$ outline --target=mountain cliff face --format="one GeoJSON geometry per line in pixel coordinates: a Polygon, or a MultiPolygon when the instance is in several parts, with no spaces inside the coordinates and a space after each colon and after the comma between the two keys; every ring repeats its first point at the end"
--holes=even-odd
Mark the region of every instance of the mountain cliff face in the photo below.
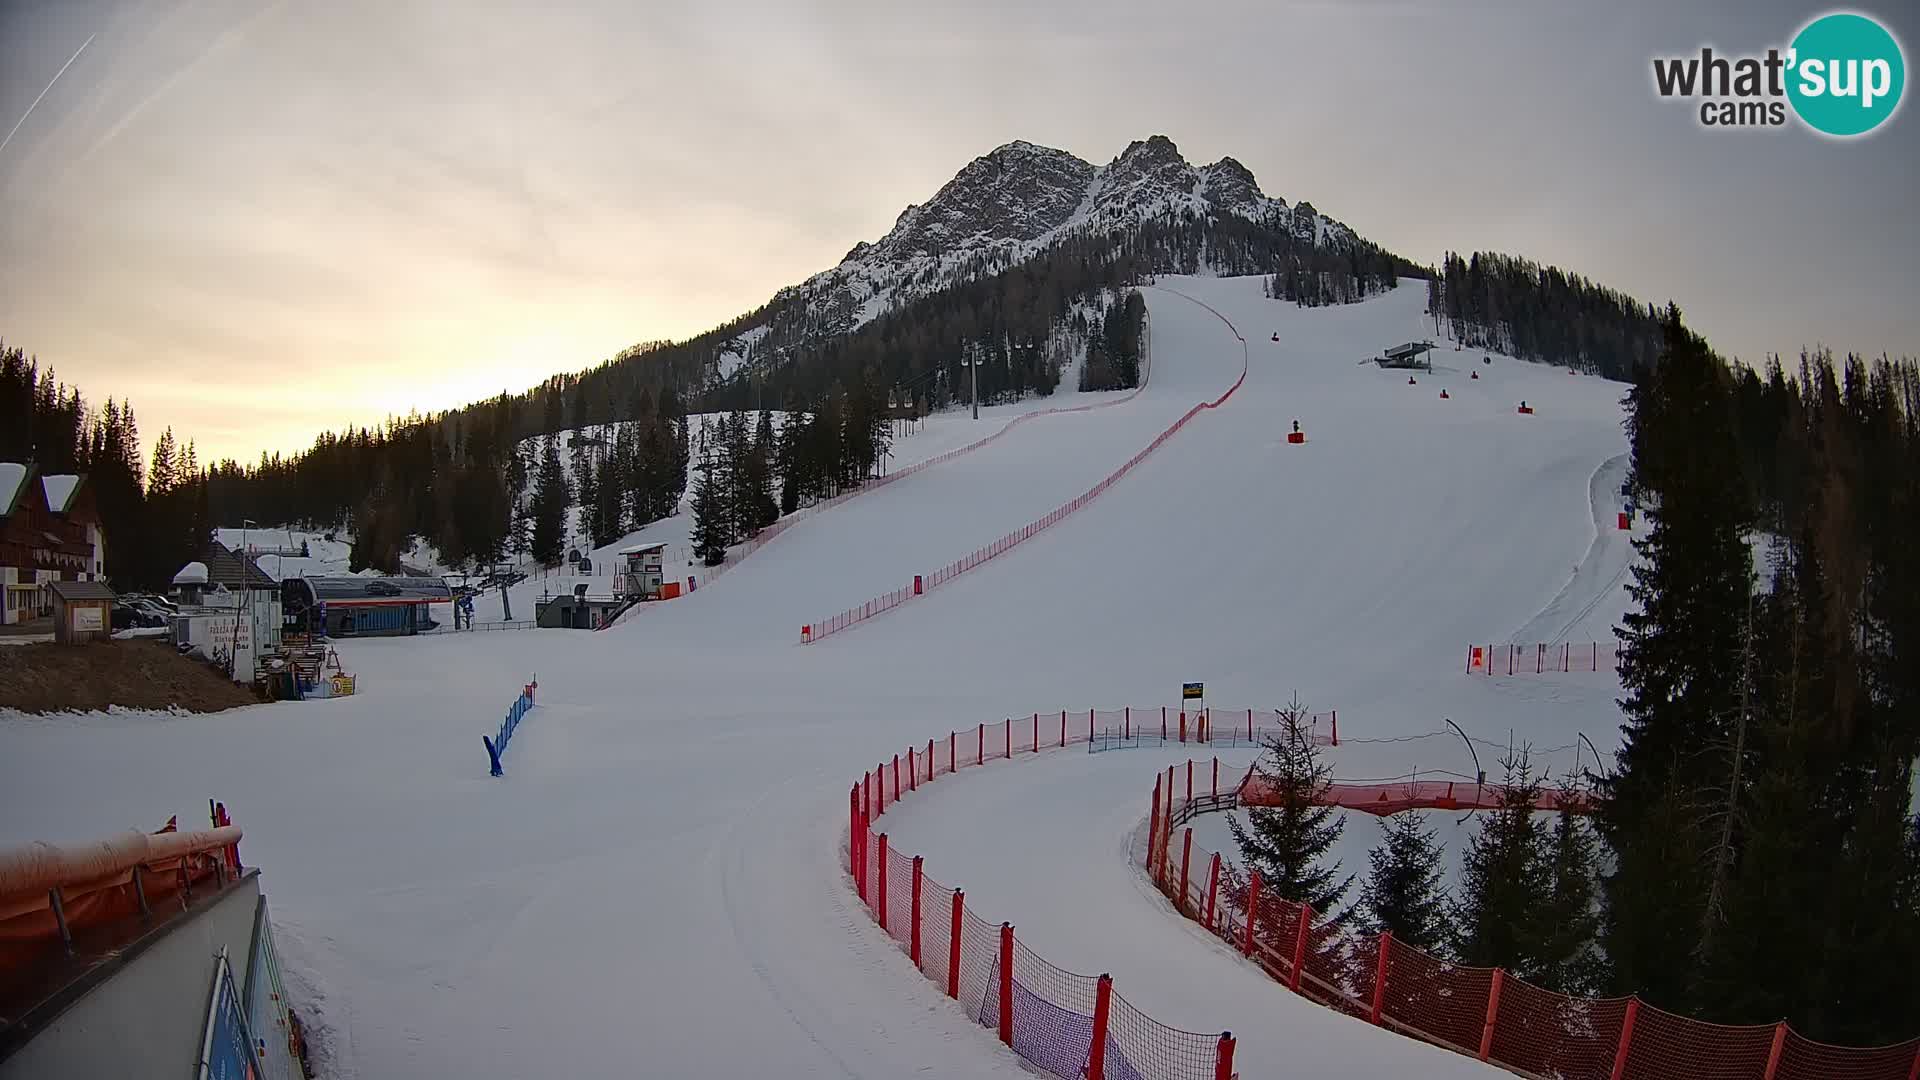
{"type": "MultiPolygon", "coordinates": [[[[930,293],[1011,267],[1072,236],[1120,229],[1150,221],[1213,222],[1234,217],[1284,233],[1309,246],[1342,250],[1356,239],[1350,229],[1316,213],[1307,202],[1294,206],[1263,193],[1250,170],[1230,156],[1205,167],[1189,164],[1170,139],[1159,135],[1133,143],[1103,167],[1093,165],[1067,152],[1016,140],[970,162],[927,203],[907,207],[884,238],[856,245],[838,265],[777,293],[770,307],[785,325],[804,323],[808,334],[849,333],[894,307],[930,293]]],[[[751,357],[757,335],[739,340],[722,374],[751,357]]]]}

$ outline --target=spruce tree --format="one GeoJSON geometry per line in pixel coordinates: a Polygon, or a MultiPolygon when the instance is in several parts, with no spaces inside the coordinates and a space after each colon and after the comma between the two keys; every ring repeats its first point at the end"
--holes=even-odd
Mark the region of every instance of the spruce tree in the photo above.
{"type": "Polygon", "coordinates": [[[709,455],[696,469],[692,507],[692,524],[690,539],[694,554],[705,566],[716,566],[725,560],[727,547],[731,541],[728,529],[729,510],[723,477],[715,475],[721,471],[713,456],[709,455]]]}
{"type": "Polygon", "coordinates": [[[1241,853],[1243,868],[1261,875],[1261,895],[1310,904],[1322,923],[1345,915],[1335,909],[1353,884],[1353,876],[1341,876],[1339,862],[1326,857],[1342,833],[1343,821],[1337,808],[1321,804],[1331,781],[1331,767],[1322,760],[1308,714],[1296,698],[1278,711],[1279,731],[1263,740],[1263,752],[1254,766],[1254,774],[1272,796],[1275,805],[1247,808],[1244,821],[1230,818],[1230,828],[1241,853]]]}
{"type": "Polygon", "coordinates": [[[1750,514],[1733,437],[1726,370],[1670,307],[1665,318],[1665,352],[1629,394],[1630,485],[1650,524],[1628,590],[1637,607],[1623,618],[1620,669],[1626,719],[1615,771],[1601,783],[1600,828],[1615,858],[1604,884],[1607,897],[1604,944],[1618,988],[1670,1008],[1687,1008],[1696,976],[1697,944],[1707,903],[1718,833],[1709,826],[1710,789],[1723,787],[1742,686],[1751,558],[1743,536],[1750,514]]]}
{"type": "Polygon", "coordinates": [[[564,556],[567,537],[567,520],[572,498],[560,461],[558,450],[558,435],[548,435],[546,439],[535,490],[532,511],[531,554],[535,561],[546,566],[557,566],[564,556]]]}
{"type": "Polygon", "coordinates": [[[1542,948],[1535,976],[1540,985],[1569,995],[1580,996],[1598,994],[1604,986],[1603,961],[1597,949],[1599,922],[1597,869],[1597,842],[1587,821],[1567,803],[1557,814],[1552,835],[1546,840],[1545,857],[1549,888],[1542,917],[1542,948]]]}
{"type": "Polygon", "coordinates": [[[1358,906],[1366,930],[1371,933],[1390,932],[1396,940],[1434,954],[1444,954],[1452,937],[1441,849],[1427,816],[1419,810],[1405,810],[1381,819],[1382,840],[1369,854],[1370,872],[1362,887],[1358,906]]]}
{"type": "Polygon", "coordinates": [[[1465,854],[1460,885],[1454,904],[1456,957],[1465,965],[1503,968],[1532,981],[1543,967],[1545,902],[1551,891],[1551,874],[1543,854],[1545,837],[1534,807],[1542,788],[1524,747],[1503,757],[1504,775],[1499,806],[1484,817],[1465,854]]]}

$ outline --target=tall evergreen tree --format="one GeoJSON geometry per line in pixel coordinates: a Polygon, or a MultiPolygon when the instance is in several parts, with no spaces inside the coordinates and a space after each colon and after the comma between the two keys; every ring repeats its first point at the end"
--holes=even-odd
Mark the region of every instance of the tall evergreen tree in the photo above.
{"type": "Polygon", "coordinates": [[[557,434],[546,437],[533,499],[532,513],[531,555],[537,563],[547,566],[559,565],[564,555],[567,536],[567,520],[572,498],[559,458],[557,434]]]}
{"type": "Polygon", "coordinates": [[[1503,968],[1531,981],[1538,978],[1544,966],[1545,900],[1551,893],[1551,873],[1543,854],[1545,834],[1534,809],[1543,785],[1532,769],[1528,751],[1522,747],[1503,758],[1504,776],[1499,807],[1484,817],[1465,853],[1461,879],[1454,906],[1455,951],[1462,964],[1503,968]]]}
{"type": "Polygon", "coordinates": [[[1335,910],[1353,883],[1352,875],[1341,876],[1339,863],[1328,855],[1342,833],[1343,822],[1336,808],[1321,803],[1331,781],[1331,766],[1325,763],[1314,740],[1309,715],[1296,698],[1278,711],[1278,731],[1264,740],[1262,753],[1254,766],[1254,774],[1273,795],[1276,805],[1246,809],[1244,822],[1231,818],[1229,826],[1242,855],[1242,866],[1261,875],[1262,895],[1310,904],[1322,920],[1338,919],[1345,914],[1335,910]]]}
{"type": "Polygon", "coordinates": [[[1452,938],[1441,848],[1425,813],[1407,809],[1381,819],[1382,839],[1369,853],[1370,872],[1363,885],[1358,904],[1365,928],[1371,933],[1390,932],[1396,940],[1434,954],[1444,954],[1452,938]]]}
{"type": "Polygon", "coordinates": [[[709,454],[696,469],[692,507],[692,523],[690,539],[695,557],[707,566],[717,566],[725,560],[727,548],[731,541],[729,526],[730,513],[723,469],[716,459],[716,455],[709,454]]]}
{"type": "Polygon", "coordinates": [[[1623,617],[1620,669],[1626,718],[1615,772],[1603,782],[1599,824],[1616,860],[1604,881],[1607,898],[1604,943],[1619,989],[1638,991],[1658,1005],[1685,1008],[1692,999],[1697,942],[1706,908],[1716,833],[1708,826],[1710,788],[1723,787],[1743,684],[1746,614],[1751,585],[1751,558],[1743,536],[1751,517],[1740,476],[1724,367],[1683,324],[1677,308],[1668,308],[1663,354],[1628,395],[1632,467],[1629,484],[1651,524],[1627,591],[1639,608],[1623,617]]]}

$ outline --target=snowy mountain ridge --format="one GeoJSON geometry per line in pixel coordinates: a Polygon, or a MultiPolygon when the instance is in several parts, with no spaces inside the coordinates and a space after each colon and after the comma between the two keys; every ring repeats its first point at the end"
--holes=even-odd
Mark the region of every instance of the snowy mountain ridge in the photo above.
{"type": "MultiPolygon", "coordinates": [[[[1217,220],[1228,216],[1270,225],[1312,245],[1342,248],[1357,238],[1349,228],[1318,213],[1309,202],[1289,203],[1263,193],[1251,171],[1230,156],[1203,167],[1190,164],[1168,137],[1159,134],[1131,144],[1105,166],[1096,166],[1068,152],[1016,139],[967,164],[926,203],[907,206],[885,237],[855,245],[838,265],[776,293],[769,307],[797,309],[817,334],[850,333],[899,304],[1017,265],[1072,237],[1129,227],[1154,220],[1217,220]]],[[[766,336],[764,322],[726,343],[715,376],[722,380],[762,358],[754,354],[766,336]]]]}

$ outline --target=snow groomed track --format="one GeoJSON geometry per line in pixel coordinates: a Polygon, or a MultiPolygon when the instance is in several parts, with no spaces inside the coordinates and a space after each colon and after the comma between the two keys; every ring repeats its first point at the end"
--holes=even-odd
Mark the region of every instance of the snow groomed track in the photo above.
{"type": "MultiPolygon", "coordinates": [[[[0,840],[77,840],[222,798],[241,821],[278,917],[287,968],[333,1077],[589,1075],[1024,1076],[1024,1067],[904,964],[828,857],[847,827],[847,781],[877,749],[1042,702],[1164,700],[1193,679],[1224,700],[1334,702],[1377,735],[1430,733],[1447,716],[1478,736],[1611,746],[1616,687],[1605,675],[1522,681],[1464,676],[1461,648],[1523,627],[1557,596],[1594,541],[1588,486],[1599,465],[1622,452],[1617,386],[1498,358],[1470,382],[1464,353],[1413,386],[1355,361],[1422,332],[1418,287],[1350,307],[1307,310],[1264,299],[1257,279],[1166,281],[1242,326],[1248,350],[1242,387],[1073,516],[869,627],[802,650],[792,644],[802,622],[993,541],[1086,491],[1201,400],[1212,401],[1242,373],[1241,341],[1205,309],[1152,289],[1152,384],[1124,405],[1023,423],[986,446],[808,518],[716,583],[604,634],[529,633],[345,642],[338,649],[360,681],[355,697],[181,717],[122,714],[0,722],[0,840]],[[538,730],[515,743],[505,778],[489,778],[474,742],[529,670],[540,674],[538,730]],[[1297,417],[1309,441],[1289,447],[1282,434],[1297,417]]],[[[1150,749],[985,769],[905,803],[889,826],[905,850],[926,850],[981,910],[1018,921],[1022,944],[1073,971],[1111,970],[1123,996],[1150,1017],[1244,1038],[1238,1071],[1262,1077],[1250,1036],[1288,1050],[1287,1073],[1333,1077],[1483,1068],[1366,1028],[1350,1036],[1169,915],[1125,864],[1121,839],[1146,812],[1138,796],[1150,749]],[[1089,787],[1037,782],[999,788],[1003,771],[1087,775],[1089,787]],[[946,800],[994,791],[1007,805],[965,809],[946,800]]],[[[1364,775],[1397,775],[1390,744],[1370,751],[1364,775]]],[[[1407,766],[1455,767],[1411,751],[1407,766]]]]}

